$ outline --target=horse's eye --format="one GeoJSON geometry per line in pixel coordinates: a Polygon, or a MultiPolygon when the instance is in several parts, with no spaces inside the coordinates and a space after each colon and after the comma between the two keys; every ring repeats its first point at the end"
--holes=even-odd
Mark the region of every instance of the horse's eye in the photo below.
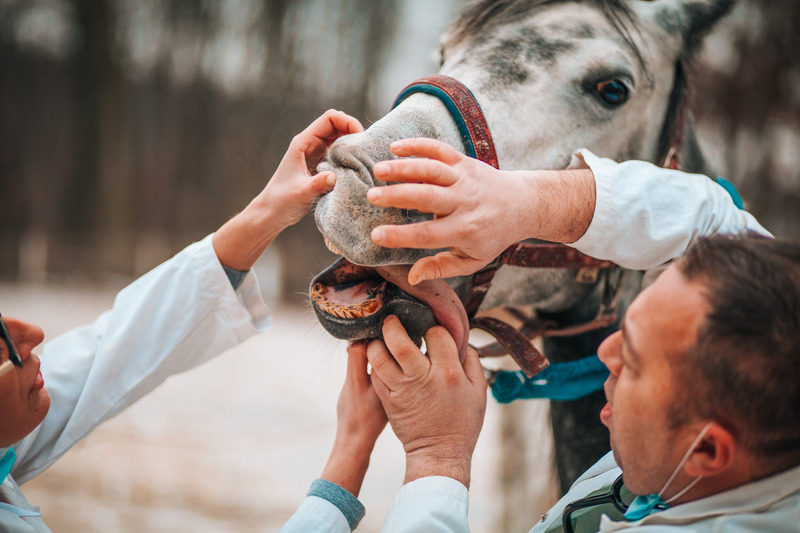
{"type": "Polygon", "coordinates": [[[612,79],[599,82],[595,85],[594,89],[604,103],[611,107],[618,107],[627,101],[629,94],[629,89],[623,82],[617,79],[612,79]]]}

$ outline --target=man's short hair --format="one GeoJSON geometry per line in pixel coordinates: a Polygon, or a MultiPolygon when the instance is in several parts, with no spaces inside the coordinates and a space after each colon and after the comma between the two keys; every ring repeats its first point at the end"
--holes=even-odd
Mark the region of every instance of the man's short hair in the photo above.
{"type": "Polygon", "coordinates": [[[705,288],[710,309],[700,330],[696,347],[686,355],[685,363],[676,368],[677,381],[684,384],[689,414],[716,421],[731,431],[741,446],[756,457],[767,475],[800,464],[800,243],[751,235],[741,236],[716,236],[699,241],[680,261],[678,268],[689,281],[699,281],[705,288]]]}

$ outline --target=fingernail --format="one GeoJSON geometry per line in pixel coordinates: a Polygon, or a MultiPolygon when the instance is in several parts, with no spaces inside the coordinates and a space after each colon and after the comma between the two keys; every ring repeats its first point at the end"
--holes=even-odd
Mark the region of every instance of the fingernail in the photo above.
{"type": "Polygon", "coordinates": [[[381,196],[381,191],[380,187],[373,187],[367,191],[367,199],[372,202],[377,201],[381,196]]]}
{"type": "Polygon", "coordinates": [[[328,187],[334,187],[336,183],[336,174],[334,173],[329,173],[326,178],[325,182],[328,187]]]}
{"type": "Polygon", "coordinates": [[[372,230],[371,235],[372,240],[377,243],[382,242],[385,237],[385,231],[381,228],[376,228],[372,230]]]}
{"type": "Polygon", "coordinates": [[[373,173],[376,175],[380,174],[381,175],[385,175],[389,172],[389,168],[388,164],[382,162],[376,163],[373,168],[373,173]]]}

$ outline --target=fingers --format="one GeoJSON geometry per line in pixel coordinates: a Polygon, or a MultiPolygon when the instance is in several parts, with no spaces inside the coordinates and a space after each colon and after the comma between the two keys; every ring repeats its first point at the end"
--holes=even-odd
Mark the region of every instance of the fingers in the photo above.
{"type": "Polygon", "coordinates": [[[427,375],[430,368],[430,361],[410,338],[397,317],[390,315],[384,321],[382,332],[386,346],[394,357],[405,376],[413,378],[419,378],[427,375]]]}
{"type": "Polygon", "coordinates": [[[458,350],[455,341],[445,327],[435,326],[427,330],[424,336],[431,364],[435,366],[445,368],[458,369],[461,365],[459,359],[458,350]]]}
{"type": "Polygon", "coordinates": [[[403,248],[426,249],[447,248],[453,243],[453,229],[449,229],[450,225],[445,218],[438,220],[432,220],[411,224],[378,226],[371,231],[370,236],[374,243],[380,246],[390,248],[403,248]]]}
{"type": "Polygon", "coordinates": [[[403,372],[382,340],[374,340],[367,346],[367,356],[369,364],[372,366],[372,382],[378,392],[379,384],[391,388],[401,381],[403,377],[403,372]]]}
{"type": "Polygon", "coordinates": [[[305,157],[308,168],[313,169],[322,157],[330,144],[339,137],[346,134],[363,132],[363,127],[358,120],[342,112],[334,110],[328,110],[313,122],[292,140],[289,148],[296,151],[294,157],[305,157]]]}
{"type": "Polygon", "coordinates": [[[336,174],[330,171],[326,171],[315,175],[312,178],[309,185],[311,193],[314,197],[330,192],[334,189],[336,182],[336,174]]]}
{"type": "Polygon", "coordinates": [[[448,165],[452,165],[456,164],[466,157],[452,147],[440,141],[427,138],[412,138],[410,139],[404,139],[394,142],[390,147],[393,153],[400,157],[421,157],[440,161],[448,165]]]}
{"type": "Polygon", "coordinates": [[[381,207],[392,207],[404,209],[410,209],[438,215],[449,215],[459,206],[459,201],[449,189],[437,186],[417,184],[400,184],[392,187],[386,187],[378,186],[370,188],[367,192],[367,199],[374,205],[381,207]]]}
{"type": "Polygon", "coordinates": [[[433,183],[442,186],[448,186],[456,182],[458,177],[452,167],[440,161],[429,159],[397,159],[378,162],[374,165],[373,170],[375,177],[385,181],[399,181],[433,183]]]}
{"type": "Polygon", "coordinates": [[[355,118],[343,112],[335,110],[328,110],[323,116],[323,117],[327,116],[330,123],[336,131],[342,134],[348,134],[359,133],[364,131],[363,125],[355,118]]]}
{"type": "Polygon", "coordinates": [[[367,343],[364,341],[357,341],[348,345],[347,349],[348,357],[346,375],[346,380],[357,385],[362,389],[370,385],[370,380],[367,371],[367,343]]]}
{"type": "Polygon", "coordinates": [[[328,139],[328,137],[361,132],[363,131],[363,127],[358,120],[340,111],[334,110],[328,110],[314,121],[305,129],[301,135],[307,135],[315,137],[319,139],[328,139]]]}
{"type": "Polygon", "coordinates": [[[465,362],[464,363],[464,370],[469,380],[476,388],[486,390],[487,384],[483,368],[480,362],[478,354],[474,349],[468,348],[465,362]]]}
{"type": "Polygon", "coordinates": [[[471,274],[484,267],[489,262],[473,258],[461,256],[448,251],[444,251],[432,256],[425,257],[418,260],[411,268],[408,275],[408,280],[413,286],[425,280],[450,278],[450,277],[467,275],[471,274]]]}

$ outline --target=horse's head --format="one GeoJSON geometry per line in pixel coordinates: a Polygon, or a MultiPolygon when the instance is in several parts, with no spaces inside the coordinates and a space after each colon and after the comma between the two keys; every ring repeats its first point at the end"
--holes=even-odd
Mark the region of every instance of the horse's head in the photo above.
{"type": "MultiPolygon", "coordinates": [[[[734,0],[526,0],[482,1],[472,3],[441,38],[441,73],[456,78],[469,87],[481,105],[494,140],[502,169],[550,169],[568,167],[573,151],[584,146],[599,155],[619,160],[640,159],[661,163],[670,148],[678,148],[691,170],[701,170],[690,122],[683,112],[686,93],[683,65],[718,18],[729,10],[734,0]]],[[[320,168],[337,172],[337,187],[319,202],[314,217],[330,248],[358,265],[405,265],[435,250],[384,249],[373,244],[368,234],[379,224],[401,224],[424,220],[425,214],[396,209],[380,209],[366,202],[366,190],[386,184],[374,179],[370,169],[379,160],[393,158],[388,147],[393,140],[417,136],[436,138],[464,151],[459,131],[448,110],[438,99],[426,94],[413,94],[362,134],[345,137],[335,143],[320,168]]],[[[526,302],[562,308],[579,300],[587,292],[563,272],[513,274],[526,302]]]]}

